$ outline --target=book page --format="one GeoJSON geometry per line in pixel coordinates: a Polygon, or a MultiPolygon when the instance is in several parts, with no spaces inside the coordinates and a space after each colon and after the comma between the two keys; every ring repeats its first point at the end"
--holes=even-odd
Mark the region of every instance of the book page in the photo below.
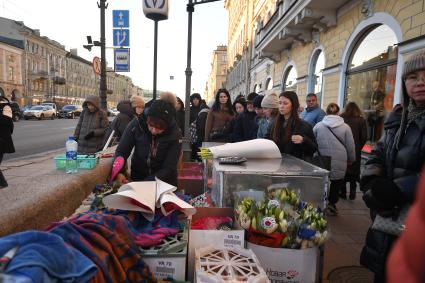
{"type": "Polygon", "coordinates": [[[175,210],[178,210],[183,213],[188,217],[196,213],[196,209],[192,206],[186,202],[182,200],[173,193],[169,192],[164,194],[160,197],[160,204],[162,213],[166,216],[167,215],[171,213],[175,210]]]}
{"type": "Polygon", "coordinates": [[[156,180],[156,197],[155,202],[158,208],[159,206],[160,208],[160,204],[159,202],[161,195],[165,194],[163,193],[171,192],[175,191],[177,189],[176,187],[165,182],[157,178],[155,178],[156,180]]]}
{"type": "Polygon", "coordinates": [[[157,185],[155,181],[151,181],[147,182],[132,182],[121,186],[117,193],[107,196],[103,199],[103,203],[108,207],[117,209],[135,211],[140,211],[144,213],[144,215],[152,215],[149,218],[145,216],[148,219],[153,218],[155,210],[156,192],[157,185]]]}

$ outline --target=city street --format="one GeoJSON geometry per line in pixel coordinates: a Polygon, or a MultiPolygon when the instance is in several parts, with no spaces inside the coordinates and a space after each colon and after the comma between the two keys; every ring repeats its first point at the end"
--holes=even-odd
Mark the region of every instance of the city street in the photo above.
{"type": "Polygon", "coordinates": [[[47,120],[24,120],[14,123],[14,128],[13,139],[16,151],[14,154],[6,154],[4,157],[5,160],[22,157],[35,154],[58,149],[65,147],[65,142],[68,136],[72,135],[79,119],[59,119],[51,120],[45,119],[47,120]]]}

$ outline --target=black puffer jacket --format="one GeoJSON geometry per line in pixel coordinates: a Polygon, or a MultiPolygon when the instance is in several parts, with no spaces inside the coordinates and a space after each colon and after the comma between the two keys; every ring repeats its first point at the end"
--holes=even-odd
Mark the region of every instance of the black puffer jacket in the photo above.
{"type": "Polygon", "coordinates": [[[117,106],[117,110],[120,112],[117,116],[113,121],[111,125],[111,130],[112,128],[115,132],[115,136],[117,137],[117,141],[119,141],[123,134],[126,128],[129,123],[134,117],[134,111],[131,105],[130,101],[124,100],[125,101],[120,101],[117,106]]]}
{"type": "Polygon", "coordinates": [[[10,107],[9,101],[5,98],[4,97],[0,97],[0,153],[13,153],[15,152],[14,143],[13,145],[12,135],[14,128],[12,117],[7,116],[3,114],[3,108],[6,107],[10,107]]]}
{"type": "Polygon", "coordinates": [[[255,121],[256,113],[254,112],[245,111],[245,112],[241,114],[235,119],[234,120],[233,136],[233,140],[234,142],[238,142],[245,141],[255,139],[257,138],[257,134],[258,126],[256,122],[255,121]]]}
{"type": "Polygon", "coordinates": [[[156,136],[152,136],[147,126],[145,117],[142,116],[137,119],[133,119],[127,127],[120,141],[114,156],[122,156],[126,161],[134,147],[134,152],[131,163],[131,179],[134,181],[150,181],[155,180],[155,176],[163,181],[176,186],[177,184],[177,164],[181,150],[181,133],[174,119],[167,129],[163,134],[156,136]],[[156,142],[156,156],[151,156],[154,150],[153,142],[156,142]]]}
{"type": "MultiPolygon", "coordinates": [[[[383,177],[393,181],[401,192],[403,197],[403,202],[412,202],[415,195],[415,191],[421,169],[423,167],[425,158],[425,118],[424,115],[406,126],[405,133],[397,147],[397,140],[399,135],[403,108],[400,106],[394,109],[384,124],[385,134],[377,144],[365,166],[361,181],[363,190],[371,189],[369,185],[374,178],[383,177]]],[[[366,239],[366,244],[362,251],[361,258],[361,264],[366,266],[379,275],[385,274],[385,262],[389,251],[396,237],[369,228],[366,239]]],[[[376,211],[371,211],[371,215],[376,215],[376,211]]]]}

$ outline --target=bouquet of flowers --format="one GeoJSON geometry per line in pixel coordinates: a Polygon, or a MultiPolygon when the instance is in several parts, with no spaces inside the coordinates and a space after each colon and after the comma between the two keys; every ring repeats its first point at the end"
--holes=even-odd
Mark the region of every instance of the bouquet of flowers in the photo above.
{"type": "Polygon", "coordinates": [[[288,188],[278,188],[269,191],[268,196],[262,201],[258,203],[251,198],[247,197],[241,200],[237,203],[236,210],[237,220],[242,228],[248,231],[248,241],[261,245],[273,247],[278,247],[296,249],[303,249],[321,245],[326,241],[327,235],[327,221],[323,218],[323,213],[319,207],[315,207],[310,203],[304,202],[300,200],[298,195],[295,191],[288,188]]]}

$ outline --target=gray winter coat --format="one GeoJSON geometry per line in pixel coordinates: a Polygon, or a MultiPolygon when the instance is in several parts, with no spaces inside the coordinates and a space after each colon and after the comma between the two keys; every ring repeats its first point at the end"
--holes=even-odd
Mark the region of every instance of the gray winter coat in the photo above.
{"type": "Polygon", "coordinates": [[[77,126],[75,130],[74,135],[78,142],[78,154],[91,154],[97,152],[102,149],[102,146],[105,133],[109,125],[109,121],[105,112],[100,109],[100,100],[98,96],[89,95],[83,104],[83,110],[80,116],[77,126]],[[87,106],[88,101],[89,102],[94,105],[96,109],[93,113],[89,112],[87,106]],[[94,136],[88,139],[85,139],[86,135],[93,131],[94,136]]]}
{"type": "Polygon", "coordinates": [[[331,156],[331,166],[330,179],[335,180],[344,179],[347,167],[347,161],[353,162],[356,160],[354,139],[350,128],[344,121],[342,117],[335,115],[328,115],[312,129],[316,138],[316,139],[320,153],[325,156],[331,156]],[[344,144],[344,145],[333,135],[328,127],[335,133],[344,144]]]}

